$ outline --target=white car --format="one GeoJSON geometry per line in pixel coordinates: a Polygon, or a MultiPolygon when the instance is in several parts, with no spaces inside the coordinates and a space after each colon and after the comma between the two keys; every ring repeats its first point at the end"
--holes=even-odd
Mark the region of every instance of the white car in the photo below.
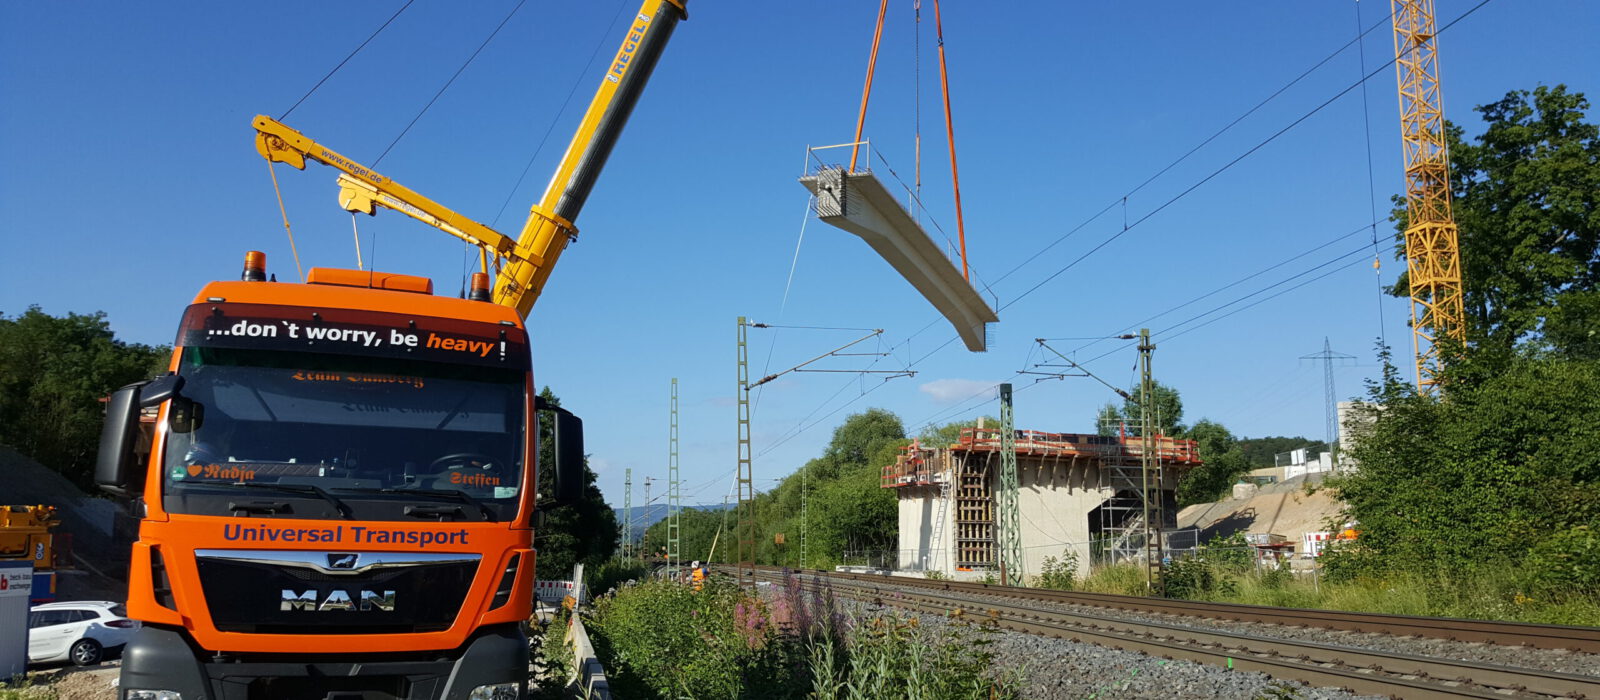
{"type": "Polygon", "coordinates": [[[80,667],[99,663],[106,653],[118,651],[128,643],[140,626],[140,622],[126,618],[126,610],[121,604],[105,601],[74,601],[49,603],[31,607],[29,615],[29,640],[28,659],[30,663],[69,661],[80,667]]]}

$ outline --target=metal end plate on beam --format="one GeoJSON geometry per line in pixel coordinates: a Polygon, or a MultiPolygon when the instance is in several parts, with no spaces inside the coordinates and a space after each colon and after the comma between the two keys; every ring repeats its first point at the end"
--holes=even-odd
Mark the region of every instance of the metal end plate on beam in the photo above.
{"type": "Polygon", "coordinates": [[[936,243],[871,172],[846,172],[843,168],[826,167],[799,180],[815,197],[815,210],[822,221],[858,236],[869,244],[947,318],[970,351],[982,352],[987,350],[988,324],[998,322],[998,316],[963,276],[959,267],[944,254],[936,243]]]}

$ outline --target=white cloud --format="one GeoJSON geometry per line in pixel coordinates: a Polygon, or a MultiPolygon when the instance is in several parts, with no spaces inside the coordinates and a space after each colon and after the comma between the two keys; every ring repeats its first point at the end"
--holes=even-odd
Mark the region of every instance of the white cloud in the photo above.
{"type": "Polygon", "coordinates": [[[982,380],[961,379],[952,378],[936,380],[922,384],[918,389],[923,393],[931,397],[936,404],[949,404],[965,400],[984,392],[992,394],[994,390],[995,382],[982,380]]]}

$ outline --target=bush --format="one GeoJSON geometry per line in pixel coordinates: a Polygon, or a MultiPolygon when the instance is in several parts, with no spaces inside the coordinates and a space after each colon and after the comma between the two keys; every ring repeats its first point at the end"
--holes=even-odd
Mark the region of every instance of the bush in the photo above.
{"type": "Polygon", "coordinates": [[[1533,548],[1526,561],[1530,574],[1530,583],[1532,587],[1543,592],[1577,591],[1600,591],[1600,534],[1585,525],[1580,525],[1548,537],[1533,548]]]}
{"type": "Polygon", "coordinates": [[[1018,697],[1018,671],[997,678],[992,676],[993,654],[987,651],[989,628],[978,628],[951,622],[942,633],[935,633],[920,624],[919,617],[893,612],[871,614],[856,621],[853,633],[842,643],[827,635],[810,640],[809,651],[811,697],[820,700],[893,697],[988,700],[999,700],[1018,697]]]}
{"type": "Polygon", "coordinates": [[[802,592],[792,576],[767,599],[752,598],[727,581],[711,580],[700,594],[681,584],[659,581],[625,587],[598,600],[590,629],[619,698],[818,698],[829,699],[893,697],[1004,699],[1016,697],[1017,675],[995,676],[986,632],[953,622],[939,633],[925,628],[916,616],[880,612],[853,618],[839,610],[828,588],[802,592]]]}
{"type": "Polygon", "coordinates": [[[1060,558],[1046,556],[1043,562],[1041,573],[1035,577],[1034,585],[1038,587],[1062,590],[1073,590],[1076,586],[1076,573],[1079,562],[1077,552],[1070,548],[1065,550],[1060,558]]]}
{"type": "Polygon", "coordinates": [[[592,596],[603,595],[629,581],[643,581],[649,575],[649,567],[643,562],[635,559],[613,558],[603,562],[592,570],[586,569],[585,573],[586,583],[592,596]]]}
{"type": "Polygon", "coordinates": [[[1204,555],[1181,558],[1173,562],[1163,570],[1162,581],[1162,588],[1166,597],[1193,599],[1204,598],[1216,593],[1229,593],[1237,590],[1236,585],[1220,574],[1218,565],[1204,555]]]}
{"type": "Polygon", "coordinates": [[[597,599],[591,629],[608,663],[618,695],[622,697],[692,697],[735,698],[758,689],[768,697],[786,697],[789,691],[770,685],[771,669],[787,666],[783,657],[789,650],[771,643],[775,633],[761,601],[748,597],[735,584],[711,578],[700,592],[671,581],[649,581],[597,599]]]}
{"type": "Polygon", "coordinates": [[[573,652],[566,642],[566,633],[570,619],[570,612],[564,605],[550,620],[542,624],[535,649],[535,664],[543,669],[543,675],[532,685],[531,694],[534,698],[552,700],[565,697],[567,683],[573,676],[573,652]]]}

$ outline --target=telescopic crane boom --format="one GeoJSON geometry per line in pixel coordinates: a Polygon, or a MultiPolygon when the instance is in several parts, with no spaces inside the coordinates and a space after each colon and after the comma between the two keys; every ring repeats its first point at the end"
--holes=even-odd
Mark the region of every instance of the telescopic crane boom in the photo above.
{"type": "Polygon", "coordinates": [[[542,291],[561,252],[578,235],[575,222],[678,22],[687,17],[686,0],[644,0],[542,197],[531,209],[519,235],[513,239],[458,213],[322,145],[270,117],[256,116],[257,150],[271,162],[283,162],[303,170],[308,159],[342,170],[340,202],[345,209],[372,214],[377,206],[398,210],[477,246],[497,259],[492,301],[514,309],[525,319],[542,291]]]}

